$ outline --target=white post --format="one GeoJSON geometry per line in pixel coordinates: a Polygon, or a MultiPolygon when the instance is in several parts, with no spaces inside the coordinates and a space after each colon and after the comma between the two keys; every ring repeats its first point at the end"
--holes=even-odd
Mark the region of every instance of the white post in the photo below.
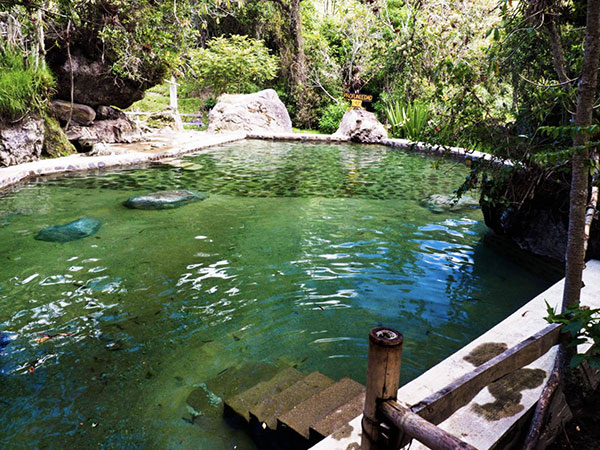
{"type": "Polygon", "coordinates": [[[177,90],[177,83],[175,82],[175,78],[172,76],[170,80],[167,82],[169,82],[170,90],[170,106],[177,111],[178,111],[177,90]]]}

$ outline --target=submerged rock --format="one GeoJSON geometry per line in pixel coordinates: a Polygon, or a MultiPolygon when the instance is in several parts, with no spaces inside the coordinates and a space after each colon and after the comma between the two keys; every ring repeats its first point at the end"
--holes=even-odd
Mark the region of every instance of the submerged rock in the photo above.
{"type": "Polygon", "coordinates": [[[39,240],[51,242],[66,242],[81,239],[93,235],[99,230],[101,223],[99,220],[91,217],[84,217],[63,225],[57,225],[45,227],[35,236],[35,240],[39,240]]]}
{"type": "Polygon", "coordinates": [[[439,213],[449,211],[456,211],[475,208],[479,206],[478,201],[472,197],[468,196],[463,196],[459,199],[454,195],[434,194],[420,201],[421,205],[433,212],[439,213]]]}
{"type": "Polygon", "coordinates": [[[384,127],[377,119],[374,113],[361,109],[351,109],[345,113],[338,129],[333,136],[338,137],[347,137],[356,142],[377,142],[388,138],[387,132],[384,127]]]}
{"type": "Polygon", "coordinates": [[[170,191],[162,191],[133,197],[127,200],[123,203],[126,207],[134,209],[146,209],[152,210],[176,208],[195,201],[200,201],[206,199],[209,195],[202,193],[196,193],[185,190],[172,190],[170,191]]]}

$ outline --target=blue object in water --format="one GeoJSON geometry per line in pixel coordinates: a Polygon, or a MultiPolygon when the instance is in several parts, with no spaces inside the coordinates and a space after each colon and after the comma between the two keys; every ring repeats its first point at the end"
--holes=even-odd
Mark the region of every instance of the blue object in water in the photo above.
{"type": "Polygon", "coordinates": [[[35,237],[36,240],[39,240],[51,242],[66,242],[81,239],[93,235],[99,230],[101,223],[98,219],[90,217],[84,217],[63,225],[48,226],[41,230],[35,237]]]}
{"type": "Polygon", "coordinates": [[[17,335],[14,333],[8,333],[0,332],[0,351],[1,351],[13,341],[16,339],[17,335]]]}

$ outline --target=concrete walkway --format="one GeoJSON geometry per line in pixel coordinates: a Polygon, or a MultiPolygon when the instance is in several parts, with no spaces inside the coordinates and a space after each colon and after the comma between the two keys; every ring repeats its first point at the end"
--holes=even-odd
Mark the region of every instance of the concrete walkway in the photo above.
{"type": "MultiPolygon", "coordinates": [[[[517,371],[504,383],[497,383],[491,390],[487,386],[467,405],[438,426],[480,450],[490,449],[502,438],[510,438],[511,431],[517,427],[520,419],[535,406],[552,368],[556,351],[556,347],[530,365],[517,371]]],[[[468,360],[474,360],[488,349],[503,345],[509,348],[546,327],[546,301],[556,309],[562,301],[564,279],[536,297],[496,326],[414,380],[400,388],[398,392],[398,401],[405,406],[412,406],[475,368],[468,360]]],[[[352,420],[348,425],[314,446],[312,450],[356,450],[360,448],[361,416],[352,420]]],[[[595,260],[588,262],[583,276],[585,285],[582,291],[581,303],[592,308],[600,308],[600,261],[595,260]]],[[[427,448],[415,441],[410,450],[427,448]]]]}

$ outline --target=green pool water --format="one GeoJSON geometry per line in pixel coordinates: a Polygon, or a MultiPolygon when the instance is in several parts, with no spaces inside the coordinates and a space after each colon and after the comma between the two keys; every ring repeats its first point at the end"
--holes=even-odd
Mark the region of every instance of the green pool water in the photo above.
{"type": "Polygon", "coordinates": [[[0,325],[5,343],[0,353],[0,448],[181,448],[200,449],[255,448],[247,436],[206,411],[193,422],[185,399],[204,382],[246,363],[293,365],[306,374],[316,370],[336,379],[346,376],[365,383],[368,329],[383,324],[399,329],[405,335],[402,382],[408,382],[504,318],[552,283],[494,252],[482,241],[486,230],[479,209],[434,214],[419,203],[431,194],[452,193],[467,173],[463,165],[414,155],[376,146],[249,142],[213,147],[178,164],[35,181],[0,196],[0,325]],[[131,196],[166,189],[187,189],[209,193],[209,199],[176,209],[155,211],[126,209],[121,203],[131,196]],[[103,222],[97,235],[65,243],[40,242],[33,238],[45,226],[66,223],[87,215],[103,222]]]}

